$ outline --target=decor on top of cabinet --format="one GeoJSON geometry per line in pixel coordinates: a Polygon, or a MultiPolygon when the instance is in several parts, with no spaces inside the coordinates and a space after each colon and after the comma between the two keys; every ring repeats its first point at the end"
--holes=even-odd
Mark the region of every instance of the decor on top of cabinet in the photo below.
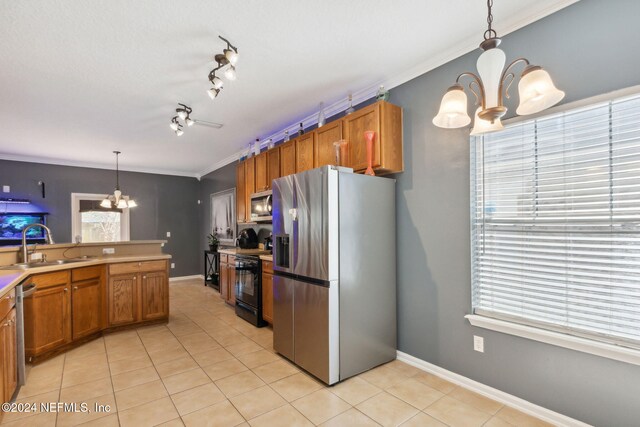
{"type": "Polygon", "coordinates": [[[355,108],[353,106],[353,101],[352,94],[349,94],[348,96],[349,106],[347,110],[345,110],[345,115],[349,115],[355,112],[355,108]]]}
{"type": "Polygon", "coordinates": [[[298,136],[299,136],[303,135],[305,131],[304,130],[303,123],[300,123],[299,125],[298,132],[298,136]]]}
{"type": "Polygon", "coordinates": [[[253,146],[253,153],[256,157],[257,156],[260,154],[261,147],[260,146],[260,141],[257,137],[253,146]]]}
{"type": "Polygon", "coordinates": [[[346,166],[349,164],[348,155],[348,140],[342,139],[333,143],[334,148],[335,152],[335,156],[336,166],[346,166]]]}
{"type": "Polygon", "coordinates": [[[235,231],[236,227],[235,218],[235,188],[234,188],[211,194],[211,228],[214,235],[218,238],[219,242],[231,245],[235,245],[235,231]]]}
{"type": "Polygon", "coordinates": [[[509,89],[516,77],[512,70],[515,65],[522,63],[526,66],[521,74],[518,88],[520,103],[516,110],[517,115],[530,115],[546,109],[560,102],[566,94],[556,88],[547,72],[539,66],[533,65],[525,58],[520,57],[512,62],[505,68],[506,54],[498,48],[501,41],[492,27],[493,17],[492,12],[493,0],[487,0],[488,16],[488,28],[484,34],[484,39],[479,47],[484,51],[477,60],[478,75],[471,72],[462,72],[456,79],[455,84],[448,89],[442,99],[439,112],[433,119],[433,124],[439,127],[448,129],[464,127],[471,122],[467,109],[467,98],[460,80],[463,76],[473,79],[468,87],[476,97],[476,103],[480,104],[481,110],[477,113],[473,131],[476,135],[481,128],[485,132],[503,129],[500,119],[508,112],[503,97],[509,98],[509,89]]]}
{"type": "Polygon", "coordinates": [[[373,143],[375,135],[375,131],[364,131],[364,135],[366,143],[367,159],[367,168],[364,173],[367,175],[375,176],[375,174],[372,166],[373,164],[373,143]]]}
{"type": "Polygon", "coordinates": [[[284,138],[283,142],[287,142],[291,139],[290,138],[288,130],[285,130],[284,133],[284,138]]]}
{"type": "Polygon", "coordinates": [[[385,90],[383,85],[381,85],[378,90],[377,94],[376,95],[376,100],[379,101],[387,101],[389,100],[390,92],[387,90],[385,90]]]}
{"type": "Polygon", "coordinates": [[[324,111],[324,104],[322,101],[320,104],[320,109],[318,115],[318,128],[322,127],[326,122],[326,117],[324,111]]]}
{"type": "Polygon", "coordinates": [[[209,250],[213,252],[217,251],[217,249],[219,245],[219,240],[216,234],[211,233],[207,236],[209,248],[211,249],[209,250]]]}

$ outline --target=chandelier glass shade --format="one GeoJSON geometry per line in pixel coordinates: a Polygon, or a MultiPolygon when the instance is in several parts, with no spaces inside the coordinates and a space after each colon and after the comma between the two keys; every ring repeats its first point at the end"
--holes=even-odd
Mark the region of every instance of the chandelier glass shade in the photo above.
{"type": "Polygon", "coordinates": [[[504,104],[504,97],[509,98],[509,88],[516,78],[513,68],[521,63],[525,65],[518,84],[519,104],[516,110],[517,115],[528,115],[537,113],[558,103],[564,98],[564,92],[556,88],[549,74],[539,66],[531,65],[527,58],[517,58],[505,68],[506,55],[498,46],[501,40],[492,28],[492,12],[493,0],[487,0],[489,27],[484,34],[484,40],[480,46],[483,50],[476,64],[478,74],[464,72],[457,77],[455,84],[448,89],[442,99],[439,111],[432,121],[437,127],[452,129],[466,126],[471,122],[467,108],[467,97],[460,81],[465,77],[472,79],[467,88],[475,95],[476,103],[480,107],[476,110],[472,135],[503,129],[501,118],[507,113],[507,108],[504,104]]]}

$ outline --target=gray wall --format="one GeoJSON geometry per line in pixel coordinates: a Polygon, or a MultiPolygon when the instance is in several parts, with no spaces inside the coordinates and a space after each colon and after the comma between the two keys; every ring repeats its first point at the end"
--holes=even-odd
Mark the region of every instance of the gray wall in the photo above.
{"type": "MultiPolygon", "coordinates": [[[[475,71],[475,63],[480,53],[479,49],[392,90],[390,101],[404,108],[405,172],[397,175],[398,282],[399,350],[524,399],[591,424],[603,426],[637,426],[640,421],[640,367],[470,326],[464,318],[471,310],[470,267],[470,229],[469,130],[439,130],[430,122],[438,110],[441,97],[460,72],[475,71]],[[485,354],[473,352],[473,334],[485,337],[485,354]]],[[[502,46],[509,61],[523,55],[548,70],[559,88],[565,90],[567,102],[634,85],[640,84],[640,27],[637,22],[640,11],[640,2],[633,0],[600,1],[583,0],[559,12],[505,37],[502,46]]]]}
{"type": "MultiPolygon", "coordinates": [[[[201,202],[199,209],[199,249],[204,251],[208,246],[206,237],[211,231],[211,204],[210,195],[225,190],[236,187],[236,178],[235,176],[237,163],[236,161],[202,177],[199,186],[199,198],[201,202]]],[[[203,259],[200,264],[203,270],[203,259]]]]}
{"type": "MultiPolygon", "coordinates": [[[[164,175],[128,172],[120,172],[120,184],[124,193],[135,198],[139,206],[130,210],[130,236],[132,240],[166,239],[165,252],[173,255],[174,269],[170,270],[171,277],[196,274],[200,272],[199,266],[200,254],[198,250],[198,215],[197,204],[199,184],[195,178],[180,177],[164,175]],[[171,231],[171,238],[166,237],[166,231],[171,231]]],[[[60,243],[71,241],[71,193],[112,193],[115,187],[115,171],[109,170],[63,166],[0,160],[0,185],[11,185],[11,193],[0,193],[0,197],[29,198],[35,204],[50,213],[47,220],[56,241],[60,243]],[[46,198],[42,198],[38,181],[44,181],[46,185],[46,198]]]]}

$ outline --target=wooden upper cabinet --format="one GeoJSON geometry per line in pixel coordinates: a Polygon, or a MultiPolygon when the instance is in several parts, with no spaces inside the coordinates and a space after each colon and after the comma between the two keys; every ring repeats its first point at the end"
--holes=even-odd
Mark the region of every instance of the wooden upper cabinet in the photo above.
{"type": "MultiPolygon", "coordinates": [[[[338,120],[327,124],[315,130],[316,136],[316,149],[314,159],[314,167],[318,167],[326,165],[335,165],[336,161],[334,143],[342,139],[342,121],[338,120]]],[[[344,164],[342,166],[350,166],[344,164]]]]}
{"type": "Polygon", "coordinates": [[[278,147],[270,150],[266,152],[267,158],[267,189],[271,189],[272,185],[272,181],[280,177],[280,148],[278,147]]]}
{"type": "Polygon", "coordinates": [[[400,107],[388,103],[384,101],[380,101],[356,111],[343,119],[344,135],[349,145],[351,167],[356,171],[364,171],[367,167],[367,153],[364,132],[370,130],[375,132],[373,156],[373,167],[378,174],[393,173],[403,171],[402,111],[400,107]]]}
{"type": "Polygon", "coordinates": [[[267,190],[270,186],[270,181],[268,177],[268,165],[267,152],[264,152],[255,157],[255,192],[259,192],[267,190]]]}
{"type": "Polygon", "coordinates": [[[236,168],[236,216],[237,222],[241,223],[246,221],[246,210],[245,191],[246,193],[245,184],[245,162],[240,162],[236,168]]]}
{"type": "Polygon", "coordinates": [[[251,204],[250,197],[255,191],[255,170],[256,158],[252,157],[245,160],[245,221],[247,222],[251,221],[251,204]]]}
{"type": "Polygon", "coordinates": [[[280,145],[280,176],[282,177],[296,173],[296,142],[294,139],[280,145]]]}
{"type": "Polygon", "coordinates": [[[316,133],[314,131],[302,135],[296,138],[295,145],[296,143],[296,173],[312,169],[314,166],[315,138],[316,133]]]}

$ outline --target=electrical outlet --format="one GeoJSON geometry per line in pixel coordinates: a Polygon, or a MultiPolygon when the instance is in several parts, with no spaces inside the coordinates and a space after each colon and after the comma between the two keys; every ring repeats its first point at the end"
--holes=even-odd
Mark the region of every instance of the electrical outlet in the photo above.
{"type": "Polygon", "coordinates": [[[9,193],[10,191],[10,186],[8,185],[3,185],[3,192],[5,193],[9,193]]]}
{"type": "Polygon", "coordinates": [[[174,269],[175,267],[175,263],[171,263],[171,268],[174,269]]]}
{"type": "Polygon", "coordinates": [[[106,255],[109,254],[115,254],[115,248],[103,248],[102,253],[106,255]]]}
{"type": "Polygon", "coordinates": [[[199,200],[198,199],[197,204],[201,204],[201,200],[199,200]]]}
{"type": "Polygon", "coordinates": [[[166,232],[166,237],[171,237],[171,232],[167,231],[169,232],[166,232]]]}
{"type": "Polygon", "coordinates": [[[484,353],[484,338],[479,336],[475,336],[474,334],[474,350],[479,352],[484,353]]]}
{"type": "Polygon", "coordinates": [[[43,259],[43,253],[39,252],[35,252],[31,254],[30,259],[32,261],[38,261],[43,259]]]}

